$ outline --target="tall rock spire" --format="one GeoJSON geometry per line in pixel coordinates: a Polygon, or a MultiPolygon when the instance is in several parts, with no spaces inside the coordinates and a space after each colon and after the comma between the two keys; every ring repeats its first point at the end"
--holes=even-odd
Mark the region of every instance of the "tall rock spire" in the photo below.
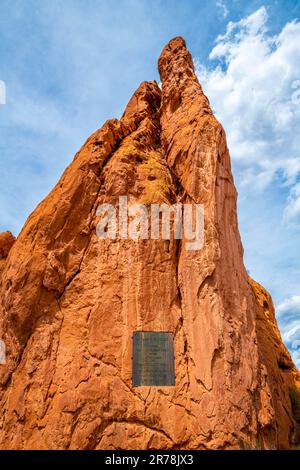
{"type": "Polygon", "coordinates": [[[132,96],[121,119],[108,121],[87,140],[52,191],[31,215],[1,266],[0,338],[5,341],[7,352],[6,364],[0,364],[0,447],[4,449],[184,449],[265,448],[289,448],[296,438],[297,424],[289,394],[299,386],[299,375],[280,337],[270,296],[263,288],[248,278],[243,262],[243,251],[238,229],[236,205],[237,194],[234,185],[224,130],[213,114],[196,76],[191,56],[182,38],[174,38],[163,50],[159,59],[162,93],[155,82],[144,82],[132,96]],[[141,203],[148,208],[153,204],[202,204],[204,208],[204,247],[188,251],[186,239],[132,239],[120,236],[100,240],[96,234],[98,204],[116,204],[120,196],[126,196],[129,208],[141,203]],[[133,332],[171,332],[174,342],[175,386],[134,386],[132,379],[132,338],[133,332]]]}

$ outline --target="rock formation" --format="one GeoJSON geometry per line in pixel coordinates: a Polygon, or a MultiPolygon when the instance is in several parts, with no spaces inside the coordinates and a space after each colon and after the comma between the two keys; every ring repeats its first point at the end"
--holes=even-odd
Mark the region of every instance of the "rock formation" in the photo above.
{"type": "Polygon", "coordinates": [[[197,449],[290,448],[296,440],[297,427],[289,392],[299,387],[299,375],[280,337],[270,296],[263,288],[249,278],[243,264],[243,251],[238,228],[236,206],[237,195],[234,185],[224,130],[215,117],[196,77],[191,57],[182,38],[174,38],[163,50],[159,60],[162,92],[156,82],[144,82],[133,95],[121,119],[109,120],[87,140],[52,191],[30,216],[9,253],[6,244],[7,237],[0,236],[0,254],[6,257],[1,276],[0,335],[7,347],[6,364],[0,366],[0,449],[197,449]],[[201,250],[187,250],[186,240],[117,239],[99,239],[96,234],[97,208],[100,203],[115,203],[121,195],[128,195],[128,204],[175,203],[204,204],[205,242],[201,250]],[[170,331],[174,336],[175,387],[132,387],[132,335],[134,331],[170,331]]]}
{"type": "Polygon", "coordinates": [[[15,241],[15,237],[13,236],[11,232],[7,231],[7,232],[0,233],[0,283],[1,281],[1,275],[2,271],[4,268],[6,259],[10,250],[12,247],[15,241]]]}

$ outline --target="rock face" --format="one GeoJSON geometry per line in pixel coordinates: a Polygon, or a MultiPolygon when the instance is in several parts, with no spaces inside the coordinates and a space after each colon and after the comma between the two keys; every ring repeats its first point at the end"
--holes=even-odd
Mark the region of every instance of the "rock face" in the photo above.
{"type": "Polygon", "coordinates": [[[297,424],[289,394],[299,386],[299,375],[280,337],[270,296],[262,287],[248,278],[243,262],[243,252],[237,224],[236,195],[224,130],[215,117],[196,77],[191,57],[182,38],[174,38],[163,50],[159,60],[162,91],[155,82],[143,82],[131,99],[121,119],[108,121],[87,140],[52,191],[31,215],[5,261],[1,279],[0,336],[5,342],[7,350],[6,365],[1,365],[0,448],[5,449],[189,449],[290,448],[296,438],[297,424]],[[175,203],[204,204],[205,243],[201,250],[188,250],[186,240],[100,239],[96,235],[97,208],[100,203],[115,203],[121,195],[128,195],[128,204],[175,203]],[[132,387],[132,335],[134,331],[170,331],[174,335],[175,387],[132,387]]]}
{"type": "Polygon", "coordinates": [[[4,232],[0,233],[0,260],[7,258],[9,252],[13,245],[15,241],[15,237],[13,236],[11,232],[7,231],[8,232],[4,232]]]}
{"type": "Polygon", "coordinates": [[[9,252],[13,245],[15,241],[15,237],[13,236],[11,232],[7,231],[8,232],[4,232],[0,233],[0,283],[1,281],[1,274],[4,268],[6,259],[9,253],[9,252]]]}

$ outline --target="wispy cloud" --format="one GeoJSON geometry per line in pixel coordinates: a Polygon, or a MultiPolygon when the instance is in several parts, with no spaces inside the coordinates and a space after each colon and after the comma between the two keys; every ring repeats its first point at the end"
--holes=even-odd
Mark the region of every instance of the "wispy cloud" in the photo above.
{"type": "Polygon", "coordinates": [[[229,22],[225,34],[218,36],[216,44],[210,54],[211,66],[198,65],[198,75],[218,117],[226,128],[231,155],[234,161],[240,187],[249,187],[261,190],[276,180],[291,188],[286,220],[291,221],[294,216],[298,216],[297,203],[298,194],[297,179],[300,173],[300,135],[298,131],[300,123],[300,105],[295,100],[295,91],[292,86],[300,76],[300,23],[295,20],[286,24],[280,33],[274,36],[268,35],[268,11],[262,6],[259,10],[237,22],[229,22]]]}
{"type": "Polygon", "coordinates": [[[216,2],[216,6],[219,12],[220,16],[224,19],[226,19],[229,13],[229,11],[226,4],[224,0],[217,0],[216,2]]]}
{"type": "Polygon", "coordinates": [[[293,296],[286,299],[281,303],[279,304],[277,308],[279,324],[280,324],[282,334],[285,342],[291,351],[294,361],[300,369],[300,296],[293,296]]]}
{"type": "Polygon", "coordinates": [[[287,223],[291,223],[296,225],[296,226],[300,225],[300,183],[296,183],[292,188],[288,199],[288,203],[285,209],[284,214],[284,219],[287,223]]]}

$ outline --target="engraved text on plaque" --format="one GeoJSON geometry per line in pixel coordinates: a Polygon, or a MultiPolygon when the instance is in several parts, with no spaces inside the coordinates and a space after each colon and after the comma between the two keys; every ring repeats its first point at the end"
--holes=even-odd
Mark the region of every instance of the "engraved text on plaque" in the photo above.
{"type": "Polygon", "coordinates": [[[174,362],[173,341],[173,337],[172,333],[166,332],[154,332],[133,332],[133,386],[171,386],[175,385],[174,372],[174,362]]]}

